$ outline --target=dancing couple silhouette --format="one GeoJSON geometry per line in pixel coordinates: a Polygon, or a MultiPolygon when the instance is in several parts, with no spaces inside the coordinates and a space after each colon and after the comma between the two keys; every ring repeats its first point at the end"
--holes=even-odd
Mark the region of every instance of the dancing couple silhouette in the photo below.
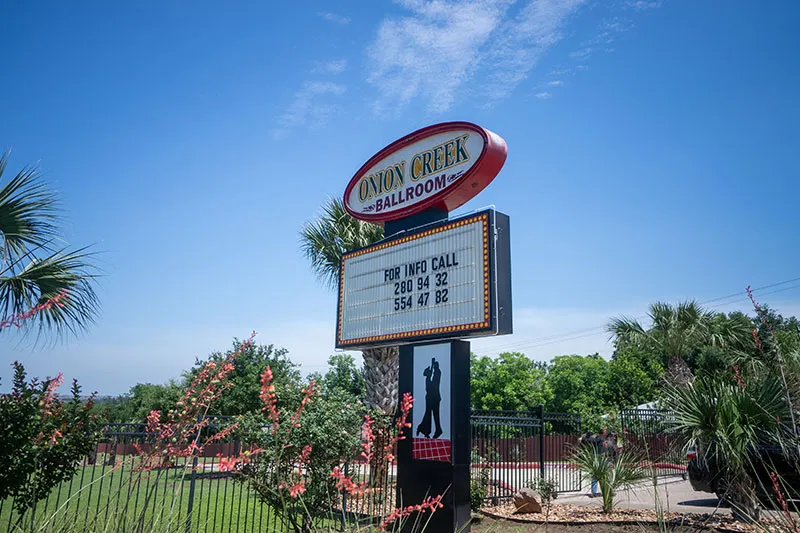
{"type": "Polygon", "coordinates": [[[426,438],[431,438],[432,422],[435,423],[435,431],[432,438],[437,439],[442,435],[443,431],[440,420],[440,413],[441,395],[440,391],[441,377],[441,371],[439,365],[435,358],[432,358],[430,366],[425,368],[423,372],[425,379],[425,413],[422,420],[416,429],[417,436],[422,435],[426,438]]]}

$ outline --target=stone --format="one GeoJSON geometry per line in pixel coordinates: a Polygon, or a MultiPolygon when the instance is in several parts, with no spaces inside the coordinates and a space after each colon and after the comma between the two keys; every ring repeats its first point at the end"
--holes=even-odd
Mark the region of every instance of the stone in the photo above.
{"type": "Polygon", "coordinates": [[[513,501],[515,508],[514,514],[531,513],[542,513],[542,505],[539,496],[533,489],[527,488],[523,488],[513,496],[513,501]]]}

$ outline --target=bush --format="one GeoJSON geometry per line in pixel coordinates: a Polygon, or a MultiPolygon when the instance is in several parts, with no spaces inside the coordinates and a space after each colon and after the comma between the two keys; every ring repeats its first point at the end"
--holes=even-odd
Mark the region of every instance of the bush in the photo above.
{"type": "Polygon", "coordinates": [[[350,395],[340,393],[325,397],[317,395],[313,382],[300,398],[274,406],[274,411],[268,410],[264,413],[244,415],[239,421],[239,433],[243,441],[257,451],[256,458],[241,468],[237,477],[240,481],[247,481],[263,501],[273,507],[283,520],[296,531],[308,531],[317,520],[328,517],[338,497],[337,479],[330,474],[345,462],[356,457],[361,446],[361,429],[366,410],[363,405],[354,403],[350,395]]]}
{"type": "Polygon", "coordinates": [[[12,392],[0,395],[0,427],[3,433],[0,450],[0,501],[10,497],[21,522],[24,514],[40,500],[47,496],[55,486],[73,477],[81,461],[94,450],[98,439],[98,422],[92,411],[93,395],[85,402],[81,401],[79,384],[74,380],[71,391],[72,398],[64,403],[55,392],[63,382],[62,375],[40,382],[34,378],[28,383],[23,365],[15,362],[12,392]]]}
{"type": "Polygon", "coordinates": [[[550,478],[546,478],[536,477],[529,484],[530,488],[537,492],[540,498],[542,505],[548,507],[552,504],[552,500],[556,499],[558,495],[557,491],[558,487],[558,483],[554,480],[550,478]]]}
{"type": "Polygon", "coordinates": [[[478,455],[477,449],[473,449],[472,454],[472,463],[482,465],[477,474],[473,471],[471,475],[470,486],[470,504],[473,511],[479,511],[482,506],[484,501],[489,497],[489,491],[490,473],[491,469],[485,459],[478,455]]]}

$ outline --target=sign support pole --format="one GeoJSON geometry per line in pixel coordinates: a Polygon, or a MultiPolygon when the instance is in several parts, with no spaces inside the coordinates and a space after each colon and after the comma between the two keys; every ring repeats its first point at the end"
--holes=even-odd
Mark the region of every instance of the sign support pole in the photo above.
{"type": "Polygon", "coordinates": [[[423,388],[419,382],[426,379],[417,369],[429,363],[432,354],[447,362],[441,366],[450,372],[442,376],[441,397],[448,410],[439,414],[450,438],[446,440],[430,439],[418,435],[419,427],[413,422],[420,419],[419,413],[425,412],[429,398],[418,393],[414,398],[414,405],[410,419],[412,427],[403,429],[405,439],[398,441],[397,464],[397,507],[404,507],[418,504],[429,497],[443,495],[442,502],[444,507],[431,514],[425,513],[418,517],[419,524],[415,524],[416,516],[409,517],[403,529],[405,533],[418,532],[427,522],[427,531],[447,533],[469,533],[470,512],[470,467],[471,437],[470,414],[470,343],[466,341],[452,340],[435,343],[421,343],[400,346],[399,394],[413,393],[423,388]],[[445,456],[435,456],[443,450],[437,450],[436,445],[447,441],[449,448],[444,450],[445,456]],[[427,452],[428,458],[419,457],[420,452],[414,453],[414,446],[421,447],[423,457],[427,452]]]}

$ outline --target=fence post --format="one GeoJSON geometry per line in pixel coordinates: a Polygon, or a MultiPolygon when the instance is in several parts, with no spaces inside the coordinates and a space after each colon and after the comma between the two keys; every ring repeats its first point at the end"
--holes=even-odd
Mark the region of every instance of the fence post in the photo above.
{"type": "Polygon", "coordinates": [[[540,425],[539,446],[539,458],[540,474],[541,480],[545,480],[545,426],[544,405],[540,404],[538,407],[540,425]]]}
{"type": "MultiPolygon", "coordinates": [[[[348,501],[347,500],[347,491],[343,489],[341,490],[342,497],[342,525],[344,526],[346,522],[347,508],[348,501]]],[[[349,476],[349,460],[344,463],[344,474],[346,478],[349,476]]]]}
{"type": "Polygon", "coordinates": [[[191,533],[192,523],[193,501],[194,497],[198,459],[194,454],[192,462],[192,469],[188,499],[186,524],[185,533],[191,533]]]}

